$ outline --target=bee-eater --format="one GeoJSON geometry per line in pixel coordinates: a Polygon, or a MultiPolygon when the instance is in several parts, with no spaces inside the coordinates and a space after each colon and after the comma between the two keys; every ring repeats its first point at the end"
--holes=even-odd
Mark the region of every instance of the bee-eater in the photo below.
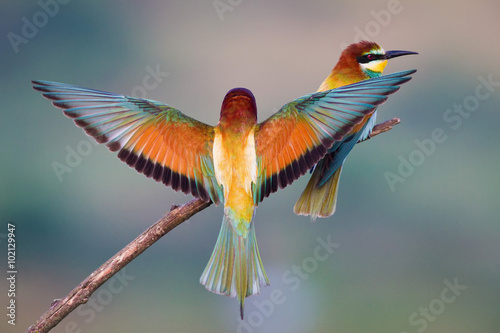
{"type": "Polygon", "coordinates": [[[276,113],[262,123],[257,123],[257,110],[254,96],[248,89],[236,88],[229,91],[222,102],[219,122],[215,127],[205,124],[185,115],[169,105],[152,100],[125,96],[48,81],[33,81],[34,89],[39,90],[89,135],[113,151],[117,151],[120,159],[138,171],[174,189],[216,203],[224,202],[224,213],[221,230],[211,257],[200,279],[201,283],[212,292],[239,298],[242,319],[245,297],[259,293],[262,286],[269,285],[258,250],[253,221],[256,205],[271,193],[288,185],[312,168],[336,142],[340,142],[367,116],[373,113],[377,105],[382,103],[404,83],[410,79],[414,71],[405,71],[337,89],[306,95],[286,104],[276,113]]]}
{"type": "MultiPolygon", "coordinates": [[[[315,166],[311,177],[306,187],[294,206],[294,212],[299,215],[310,215],[313,221],[318,217],[328,217],[335,213],[339,179],[345,159],[357,142],[366,139],[370,134],[375,124],[376,118],[376,111],[365,117],[362,121],[352,128],[351,132],[346,135],[342,141],[337,141],[329,150],[323,159],[315,166]]],[[[329,75],[319,87],[318,92],[337,88],[369,79],[380,77],[387,64],[387,60],[396,57],[419,53],[408,51],[386,51],[374,42],[363,41],[348,46],[342,53],[338,62],[329,75]]]]}

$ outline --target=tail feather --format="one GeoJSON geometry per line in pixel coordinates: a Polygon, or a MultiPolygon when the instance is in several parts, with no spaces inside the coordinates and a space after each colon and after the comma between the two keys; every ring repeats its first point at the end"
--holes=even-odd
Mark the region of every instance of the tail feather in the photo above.
{"type": "Polygon", "coordinates": [[[313,221],[318,217],[325,218],[334,214],[336,207],[339,180],[342,169],[342,164],[327,181],[323,185],[319,186],[318,185],[321,180],[321,170],[315,169],[306,187],[297,201],[294,207],[295,214],[300,215],[310,215],[313,221]]]}
{"type": "Polygon", "coordinates": [[[245,298],[252,295],[260,293],[260,288],[264,286],[268,286],[269,282],[263,267],[256,241],[254,226],[252,221],[250,225],[250,229],[246,237],[239,235],[236,231],[228,217],[224,215],[222,226],[214,250],[208,263],[200,279],[200,283],[205,286],[207,290],[219,294],[238,298],[240,305],[240,315],[243,320],[243,311],[245,298]]]}

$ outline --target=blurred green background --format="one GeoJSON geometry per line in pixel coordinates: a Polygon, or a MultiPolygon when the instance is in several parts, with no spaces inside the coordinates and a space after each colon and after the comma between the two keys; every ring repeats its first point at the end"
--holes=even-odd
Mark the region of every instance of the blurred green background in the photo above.
{"type": "MultiPolygon", "coordinates": [[[[53,299],[63,297],[89,274],[159,218],[174,204],[181,204],[191,199],[136,173],[105,148],[97,145],[30,86],[31,79],[53,80],[117,93],[138,95],[168,103],[205,123],[216,124],[223,96],[232,87],[243,86],[255,92],[261,121],[292,99],[314,91],[337,62],[342,46],[363,38],[374,40],[387,50],[398,49],[417,51],[421,54],[391,60],[385,73],[417,68],[414,78],[379,109],[379,122],[398,116],[403,121],[391,131],[357,146],[347,160],[342,177],[336,215],[313,223],[292,213],[293,204],[307,182],[307,176],[264,201],[257,210],[256,229],[262,259],[272,285],[246,301],[246,321],[239,321],[237,300],[208,293],[198,281],[213,248],[220,227],[222,207],[210,207],[164,237],[96,292],[90,301],[54,328],[52,332],[409,332],[500,332],[500,228],[498,135],[500,86],[482,87],[480,77],[500,83],[499,1],[393,1],[255,1],[231,0],[209,1],[42,1],[2,1],[0,54],[2,107],[0,116],[1,156],[0,192],[2,264],[6,262],[7,221],[16,224],[17,258],[17,326],[8,325],[5,313],[0,322],[0,332],[22,332],[47,310],[53,299]],[[421,153],[414,140],[429,140],[437,127],[447,136],[428,154],[421,153]],[[402,159],[415,161],[415,167],[390,188],[385,176],[388,171],[397,175],[402,159]],[[335,251],[322,262],[313,257],[319,238],[336,243],[335,251]],[[145,90],[144,81],[151,71],[159,71],[153,89],[145,90]],[[53,168],[54,162],[69,167],[59,178],[53,168]],[[452,114],[455,106],[474,110],[452,114]],[[67,162],[69,151],[75,151],[80,155],[67,162]],[[459,284],[459,290],[448,290],[447,284],[459,284]],[[475,98],[476,90],[488,97],[475,98]],[[28,22],[39,25],[30,30],[28,22]]],[[[6,279],[0,281],[3,314],[8,301],[6,279]]]]}

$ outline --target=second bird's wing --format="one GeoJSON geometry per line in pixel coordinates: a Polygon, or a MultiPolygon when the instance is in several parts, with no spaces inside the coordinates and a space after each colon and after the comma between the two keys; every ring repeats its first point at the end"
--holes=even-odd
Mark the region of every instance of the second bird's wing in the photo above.
{"type": "Polygon", "coordinates": [[[375,78],[335,89],[303,96],[283,106],[277,113],[258,125],[255,134],[258,174],[257,182],[254,186],[254,199],[256,204],[275,191],[288,185],[305,173],[319,161],[336,142],[342,141],[355,125],[359,124],[365,116],[374,112],[377,106],[386,101],[389,95],[397,91],[400,85],[410,80],[415,70],[409,70],[375,78]]]}
{"type": "Polygon", "coordinates": [[[223,199],[222,191],[215,178],[212,153],[213,148],[214,128],[187,116],[171,106],[151,100],[126,96],[49,81],[33,81],[33,88],[39,91],[57,107],[63,109],[63,113],[74,120],[75,124],[83,129],[99,143],[104,143],[112,151],[119,151],[118,157],[139,172],[179,191],[207,200],[211,200],[217,204],[223,199]]]}

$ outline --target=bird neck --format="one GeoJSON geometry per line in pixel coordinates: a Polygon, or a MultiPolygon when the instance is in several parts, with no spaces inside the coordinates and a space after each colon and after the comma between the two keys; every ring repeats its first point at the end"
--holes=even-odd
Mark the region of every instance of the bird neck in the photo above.
{"type": "Polygon", "coordinates": [[[356,70],[344,69],[340,69],[336,67],[332,71],[329,76],[325,79],[318,90],[318,91],[322,91],[339,88],[339,87],[354,83],[371,78],[360,70],[354,71],[356,70]]]}
{"type": "Polygon", "coordinates": [[[232,108],[230,107],[225,109],[221,116],[218,126],[225,133],[235,135],[235,137],[246,136],[256,123],[256,115],[253,111],[246,108],[232,108]]]}
{"type": "Polygon", "coordinates": [[[375,78],[381,76],[382,74],[382,72],[376,71],[374,71],[370,69],[367,68],[363,70],[363,71],[367,77],[367,79],[371,78],[375,78]]]}
{"type": "Polygon", "coordinates": [[[339,62],[320,86],[318,91],[324,91],[341,87],[347,85],[355,83],[372,78],[380,76],[383,73],[379,72],[373,71],[367,68],[361,69],[357,63],[351,67],[340,66],[341,63],[339,62]]]}
{"type": "Polygon", "coordinates": [[[220,115],[219,126],[222,130],[229,132],[233,132],[236,134],[240,133],[245,133],[257,123],[257,110],[255,100],[245,96],[233,96],[235,97],[226,98],[223,102],[220,115]]]}

